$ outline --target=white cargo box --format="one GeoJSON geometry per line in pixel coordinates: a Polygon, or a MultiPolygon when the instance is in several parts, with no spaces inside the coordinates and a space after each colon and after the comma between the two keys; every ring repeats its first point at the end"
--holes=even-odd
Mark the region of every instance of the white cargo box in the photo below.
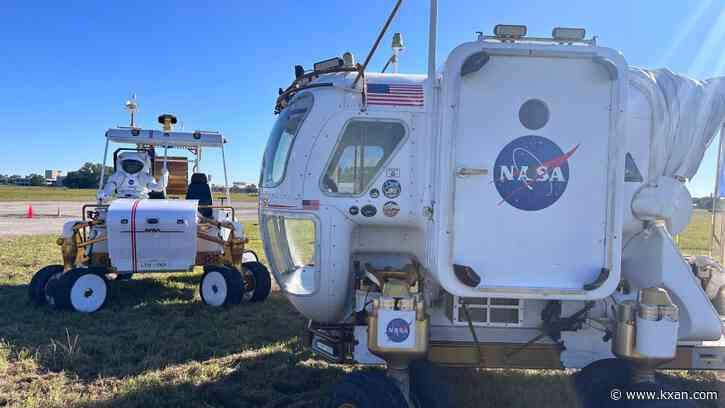
{"type": "Polygon", "coordinates": [[[626,65],[621,56],[612,50],[596,47],[554,47],[531,44],[505,45],[480,41],[463,45],[454,50],[446,62],[442,96],[442,139],[453,141],[441,155],[440,178],[444,191],[439,208],[446,213],[439,228],[438,278],[446,290],[457,296],[471,297],[483,296],[526,298],[592,299],[610,295],[619,280],[621,244],[620,239],[622,212],[621,200],[624,158],[620,111],[626,96],[626,65]],[[453,265],[469,266],[480,278],[480,282],[464,284],[455,274],[453,265]]]}
{"type": "Polygon", "coordinates": [[[192,269],[195,263],[197,244],[197,200],[190,200],[118,199],[112,202],[108,210],[107,224],[109,240],[109,253],[112,265],[118,272],[144,272],[187,271],[192,269]]]}

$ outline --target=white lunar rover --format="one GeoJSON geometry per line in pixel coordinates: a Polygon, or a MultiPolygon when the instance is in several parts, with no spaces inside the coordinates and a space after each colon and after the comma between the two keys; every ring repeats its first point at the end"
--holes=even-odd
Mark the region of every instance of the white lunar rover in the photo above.
{"type": "MultiPolygon", "coordinates": [[[[293,84],[280,92],[276,110],[279,115],[266,147],[261,179],[260,222],[266,252],[276,281],[294,306],[310,320],[306,337],[313,351],[334,363],[387,364],[387,377],[358,371],[334,388],[327,404],[336,407],[456,406],[442,379],[431,374],[434,365],[529,368],[583,368],[575,378],[583,406],[611,406],[610,391],[668,389],[655,381],[654,368],[725,369],[722,315],[712,305],[720,290],[722,267],[686,261],[671,238],[689,224],[693,206],[684,182],[694,176],[705,151],[725,121],[725,78],[697,81],[667,71],[632,68],[620,53],[586,38],[583,29],[556,28],[549,38],[528,37],[525,26],[498,25],[493,34],[456,46],[437,72],[435,68],[436,5],[432,0],[428,75],[370,73],[349,54],[317,63],[310,72],[297,65],[293,84]]],[[[688,406],[691,402],[679,400],[672,405],[665,401],[636,401],[639,406],[688,406]]],[[[396,35],[393,63],[403,44],[396,35]]]]}
{"type": "Polygon", "coordinates": [[[199,169],[202,149],[221,149],[223,158],[225,139],[221,133],[203,131],[181,132],[171,129],[178,119],[171,115],[163,115],[158,118],[164,130],[149,130],[136,127],[134,117],[136,102],[131,100],[127,104],[132,115],[131,126],[107,130],[103,164],[104,170],[110,143],[116,143],[134,146],[116,149],[113,154],[114,172],[104,184],[105,173],[101,175],[97,204],[82,206],[83,219],[66,221],[59,241],[64,265],[50,265],[37,272],[32,279],[29,288],[31,299],[39,304],[48,303],[59,309],[70,309],[82,312],[93,312],[103,307],[108,291],[107,274],[116,274],[117,279],[127,279],[137,273],[180,272],[193,270],[194,266],[204,266],[204,272],[200,285],[201,298],[206,304],[217,306],[237,304],[243,301],[262,301],[270,294],[271,276],[252,251],[245,250],[244,226],[237,220],[226,188],[227,205],[214,205],[208,179],[199,169]],[[193,153],[193,172],[187,185],[189,160],[184,156],[170,157],[167,153],[169,149],[179,149],[193,153]],[[157,156],[157,148],[163,149],[164,156],[157,156]]]}

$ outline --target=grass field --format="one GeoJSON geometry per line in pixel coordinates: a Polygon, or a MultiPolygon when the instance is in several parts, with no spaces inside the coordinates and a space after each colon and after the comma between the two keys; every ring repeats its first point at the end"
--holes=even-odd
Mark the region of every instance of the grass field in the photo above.
{"type": "MultiPolygon", "coordinates": [[[[702,210],[696,209],[690,223],[684,231],[676,237],[676,241],[683,252],[688,255],[707,255],[710,247],[709,233],[712,220],[712,213],[706,210],[702,210]]],[[[719,214],[717,222],[720,216],[719,214]]]]}
{"type": "MultiPolygon", "coordinates": [[[[14,186],[0,185],[0,201],[88,201],[90,202],[95,201],[96,193],[96,189],[70,189],[62,187],[50,187],[14,186]]],[[[258,196],[236,193],[232,193],[231,197],[233,201],[256,201],[258,196]]],[[[223,193],[213,193],[214,197],[223,196],[223,193]]]]}
{"type": "MultiPolygon", "coordinates": [[[[348,371],[360,367],[346,367],[324,363],[301,349],[298,339],[306,320],[277,292],[265,303],[218,309],[202,305],[197,288],[201,273],[153,275],[122,282],[111,282],[108,303],[104,309],[91,315],[54,311],[28,304],[27,285],[32,274],[42,266],[60,261],[54,235],[0,239],[0,407],[258,407],[315,407],[320,397],[348,371]]],[[[570,383],[572,371],[552,370],[488,370],[460,369],[442,371],[441,376],[456,385],[467,407],[511,408],[526,407],[566,407],[574,405],[575,395],[570,383]]],[[[664,379],[688,390],[718,390],[725,396],[725,389],[714,373],[669,372],[664,379]]],[[[257,228],[249,225],[250,247],[262,254],[257,228]]],[[[723,406],[714,400],[702,407],[723,406]]]]}

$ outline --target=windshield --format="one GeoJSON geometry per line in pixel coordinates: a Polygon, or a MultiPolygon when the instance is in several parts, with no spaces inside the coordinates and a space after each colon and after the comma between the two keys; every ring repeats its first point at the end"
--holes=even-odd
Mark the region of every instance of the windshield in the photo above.
{"type": "Polygon", "coordinates": [[[289,106],[283,110],[274,126],[264,155],[263,166],[260,184],[264,187],[273,187],[277,185],[282,181],[284,177],[288,159],[294,140],[301,126],[313,104],[313,99],[312,95],[308,93],[304,93],[293,100],[289,106]]]}
{"type": "Polygon", "coordinates": [[[318,280],[318,273],[316,249],[317,242],[316,225],[314,220],[301,215],[294,216],[272,215],[265,215],[260,226],[264,235],[265,251],[269,260],[272,271],[282,289],[289,293],[300,295],[308,295],[313,293],[317,290],[318,280]]]}

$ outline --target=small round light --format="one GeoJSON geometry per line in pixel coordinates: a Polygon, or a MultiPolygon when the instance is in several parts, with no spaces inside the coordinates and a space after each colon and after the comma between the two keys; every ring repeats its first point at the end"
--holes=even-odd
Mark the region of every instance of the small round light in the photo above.
{"type": "Polygon", "coordinates": [[[547,105],[543,101],[536,99],[529,99],[521,107],[519,111],[519,119],[523,126],[531,130],[537,130],[542,128],[549,122],[549,110],[547,105]]]}

